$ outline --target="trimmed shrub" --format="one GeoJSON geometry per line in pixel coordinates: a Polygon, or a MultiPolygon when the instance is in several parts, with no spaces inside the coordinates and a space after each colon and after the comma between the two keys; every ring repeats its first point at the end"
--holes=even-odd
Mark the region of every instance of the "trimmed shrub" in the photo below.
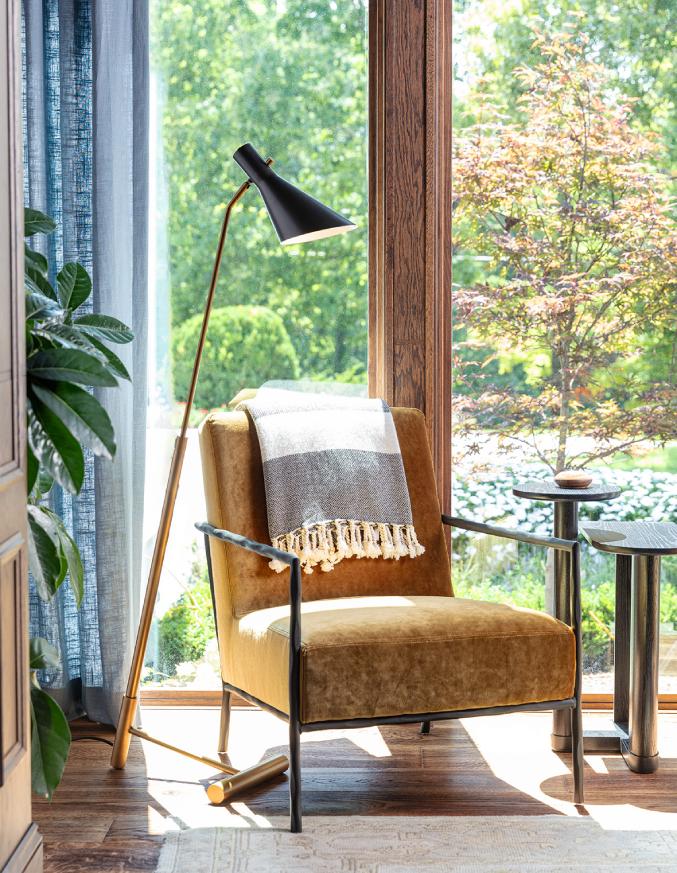
{"type": "MultiPolygon", "coordinates": [[[[157,670],[169,677],[176,675],[177,666],[182,663],[198,661],[204,654],[209,640],[215,635],[210,587],[205,568],[199,568],[201,574],[165,613],[158,623],[158,657],[157,670]]],[[[196,566],[194,573],[198,571],[196,566]]]]}
{"type": "MultiPolygon", "coordinates": [[[[237,305],[214,309],[211,316],[200,372],[195,400],[196,406],[206,410],[226,405],[242,388],[257,388],[268,379],[296,379],[299,375],[298,358],[280,315],[265,307],[237,305]]],[[[181,401],[186,399],[203,315],[195,315],[173,330],[173,365],[175,397],[181,401]]]]}

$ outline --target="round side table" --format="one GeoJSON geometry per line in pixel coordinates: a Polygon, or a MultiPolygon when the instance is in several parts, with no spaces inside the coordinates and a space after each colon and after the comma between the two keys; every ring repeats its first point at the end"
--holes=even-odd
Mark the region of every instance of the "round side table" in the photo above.
{"type": "MultiPolygon", "coordinates": [[[[578,538],[578,504],[582,502],[596,502],[614,499],[621,493],[621,489],[615,485],[607,483],[594,483],[586,488],[561,488],[553,482],[533,479],[518,483],[513,489],[513,494],[518,497],[532,500],[551,501],[554,505],[554,519],[553,532],[556,537],[574,540],[578,538]]],[[[570,554],[557,551],[554,554],[554,572],[552,602],[551,607],[553,615],[567,624],[571,623],[570,607],[569,574],[570,554]]],[[[553,728],[551,736],[551,746],[554,751],[571,751],[571,729],[569,713],[562,710],[553,712],[553,728]]]]}
{"type": "Polygon", "coordinates": [[[595,549],[615,554],[617,587],[615,616],[616,640],[614,707],[614,723],[620,735],[620,750],[629,768],[638,773],[654,772],[658,767],[658,750],[657,746],[660,596],[660,563],[662,555],[677,554],[677,524],[668,522],[633,521],[613,522],[585,522],[582,533],[595,549]]]}

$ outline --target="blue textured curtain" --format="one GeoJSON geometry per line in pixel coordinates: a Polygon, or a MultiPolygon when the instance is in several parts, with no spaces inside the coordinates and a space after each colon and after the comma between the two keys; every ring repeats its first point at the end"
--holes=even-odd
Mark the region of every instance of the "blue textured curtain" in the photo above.
{"type": "Polygon", "coordinates": [[[92,273],[94,288],[91,303],[93,311],[114,315],[132,327],[136,337],[132,344],[115,348],[130,372],[132,383],[97,392],[113,421],[118,449],[113,463],[88,456],[83,490],[76,498],[55,489],[51,500],[72,531],[81,552],[86,573],[84,602],[78,611],[66,585],[51,604],[44,604],[32,590],[30,602],[30,632],[53,641],[62,655],[62,669],[48,672],[43,680],[71,717],[84,714],[97,721],[115,723],[124,686],[138,613],[142,535],[145,440],[147,316],[148,0],[23,0],[23,86],[25,203],[50,215],[57,221],[58,231],[40,242],[53,270],[69,260],[79,261],[92,273]]]}

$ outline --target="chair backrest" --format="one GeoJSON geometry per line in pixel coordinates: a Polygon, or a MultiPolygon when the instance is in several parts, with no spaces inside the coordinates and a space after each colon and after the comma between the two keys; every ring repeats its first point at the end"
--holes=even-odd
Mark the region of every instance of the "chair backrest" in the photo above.
{"type": "MultiPolygon", "coordinates": [[[[302,580],[304,601],[348,596],[396,594],[405,595],[451,595],[450,568],[423,414],[414,409],[394,408],[392,412],[399,439],[411,501],[413,518],[419,540],[425,547],[425,554],[415,559],[386,560],[380,559],[345,559],[329,573],[316,568],[313,574],[304,574],[302,580]]],[[[200,443],[208,519],[210,524],[264,543],[270,543],[261,457],[255,426],[245,411],[209,414],[200,427],[200,443]]],[[[288,603],[288,573],[278,574],[270,569],[266,560],[241,548],[211,540],[212,565],[218,612],[229,610],[238,617],[255,610],[288,603]]]]}

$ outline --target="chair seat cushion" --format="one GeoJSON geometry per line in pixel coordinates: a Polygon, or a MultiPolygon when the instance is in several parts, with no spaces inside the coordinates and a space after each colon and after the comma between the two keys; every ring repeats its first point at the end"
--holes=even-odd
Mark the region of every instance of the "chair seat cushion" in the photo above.
{"type": "MultiPolygon", "coordinates": [[[[305,602],[302,607],[301,717],[302,723],[470,709],[565,699],[574,695],[575,641],[571,628],[544,613],[508,605],[444,596],[367,596],[305,602]]],[[[289,607],[274,607],[255,611],[232,623],[225,681],[287,714],[288,710],[289,607]]]]}

